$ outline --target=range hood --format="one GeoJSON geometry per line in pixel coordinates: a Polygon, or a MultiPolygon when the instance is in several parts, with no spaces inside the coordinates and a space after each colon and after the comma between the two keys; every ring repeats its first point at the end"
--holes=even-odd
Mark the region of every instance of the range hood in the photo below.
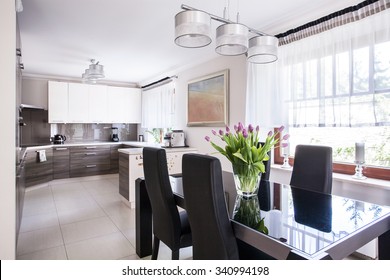
{"type": "Polygon", "coordinates": [[[36,106],[35,105],[25,104],[20,104],[20,108],[21,110],[24,109],[33,109],[42,110],[46,110],[42,107],[36,106]]]}

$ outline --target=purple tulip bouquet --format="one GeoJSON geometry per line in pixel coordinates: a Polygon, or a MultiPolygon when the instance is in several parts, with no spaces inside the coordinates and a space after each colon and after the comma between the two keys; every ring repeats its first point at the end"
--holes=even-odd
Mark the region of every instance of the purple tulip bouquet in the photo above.
{"type": "MultiPolygon", "coordinates": [[[[250,196],[257,194],[258,187],[261,176],[265,171],[264,161],[269,160],[268,152],[279,143],[279,139],[278,135],[285,129],[282,125],[276,132],[277,133],[269,132],[262,146],[259,142],[259,126],[253,127],[251,124],[246,127],[239,121],[238,125],[234,125],[234,131],[231,131],[228,126],[224,132],[221,128],[218,133],[214,130],[212,130],[213,135],[219,138],[225,145],[225,147],[218,145],[211,140],[209,136],[205,137],[206,141],[210,142],[213,147],[220,153],[226,157],[232,164],[234,177],[237,191],[239,195],[250,196]]],[[[289,136],[287,133],[282,139],[287,140],[289,136]]],[[[287,143],[282,143],[282,147],[286,147],[287,143]]]]}

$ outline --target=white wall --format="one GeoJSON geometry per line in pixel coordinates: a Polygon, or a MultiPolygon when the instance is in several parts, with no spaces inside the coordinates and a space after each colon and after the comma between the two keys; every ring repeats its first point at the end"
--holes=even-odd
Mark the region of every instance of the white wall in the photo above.
{"type": "MultiPolygon", "coordinates": [[[[229,89],[229,126],[231,127],[240,121],[245,122],[245,106],[246,84],[246,56],[241,56],[233,57],[221,56],[215,59],[175,74],[179,76],[176,80],[176,114],[177,125],[173,128],[178,129],[182,129],[186,132],[187,142],[189,146],[197,148],[200,153],[214,153],[215,151],[211,146],[204,138],[207,135],[211,136],[211,129],[220,129],[220,127],[187,127],[187,90],[188,82],[194,79],[226,69],[229,69],[230,82],[229,89]]],[[[231,166],[228,160],[219,154],[213,154],[221,159],[224,170],[231,170],[231,166]]]]}
{"type": "Polygon", "coordinates": [[[15,76],[16,78],[15,69],[16,27],[15,0],[2,0],[0,3],[0,37],[2,42],[0,45],[0,59],[1,63],[0,72],[0,93],[2,105],[1,115],[2,125],[2,131],[0,149],[0,222],[0,259],[15,259],[15,235],[16,231],[15,226],[15,153],[15,116],[16,112],[15,91],[15,76]]]}

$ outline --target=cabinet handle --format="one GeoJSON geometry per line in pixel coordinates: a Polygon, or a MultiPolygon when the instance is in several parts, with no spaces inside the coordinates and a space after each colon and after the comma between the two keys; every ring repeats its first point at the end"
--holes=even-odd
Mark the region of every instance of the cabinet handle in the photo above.
{"type": "Polygon", "coordinates": [[[138,163],[138,166],[143,166],[143,163],[138,163]]]}
{"type": "Polygon", "coordinates": [[[85,149],[96,149],[96,146],[86,146],[85,149]]]}
{"type": "Polygon", "coordinates": [[[96,167],[96,165],[87,165],[86,168],[92,168],[96,167]]]}
{"type": "Polygon", "coordinates": [[[90,153],[86,153],[84,154],[88,156],[91,155],[96,155],[96,152],[91,152],[90,153]]]}
{"type": "Polygon", "coordinates": [[[56,148],[55,150],[59,151],[63,150],[67,150],[69,148],[56,148]]]}

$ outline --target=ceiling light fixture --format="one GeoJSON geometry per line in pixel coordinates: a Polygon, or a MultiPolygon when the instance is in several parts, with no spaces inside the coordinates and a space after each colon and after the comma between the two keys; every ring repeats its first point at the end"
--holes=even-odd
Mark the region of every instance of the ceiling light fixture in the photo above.
{"type": "Polygon", "coordinates": [[[88,70],[87,68],[83,74],[82,73],[82,78],[83,82],[90,83],[95,83],[99,80],[105,78],[103,66],[104,65],[100,65],[99,62],[95,62],[95,59],[91,59],[91,65],[90,63],[88,70]]]}
{"type": "Polygon", "coordinates": [[[180,8],[184,10],[175,15],[175,43],[181,47],[192,48],[197,48],[206,46],[210,44],[212,40],[210,34],[210,19],[224,23],[216,28],[216,46],[215,50],[218,54],[228,56],[246,54],[250,63],[264,64],[273,62],[277,60],[278,40],[277,38],[254,29],[238,22],[239,20],[239,15],[237,12],[237,23],[226,18],[226,7],[224,11],[224,18],[190,7],[186,5],[182,4],[180,8]],[[249,39],[249,33],[256,35],[249,39]]]}

